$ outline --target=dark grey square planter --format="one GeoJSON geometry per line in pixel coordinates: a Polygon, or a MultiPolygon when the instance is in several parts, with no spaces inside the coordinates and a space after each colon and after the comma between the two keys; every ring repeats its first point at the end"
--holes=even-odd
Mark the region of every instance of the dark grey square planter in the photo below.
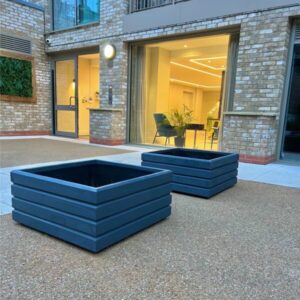
{"type": "Polygon", "coordinates": [[[173,172],[173,180],[172,187],[173,191],[189,194],[206,198],[209,198],[236,184],[237,180],[237,175],[239,154],[220,152],[177,148],[145,153],[142,154],[142,165],[152,167],[170,170],[173,172]]]}
{"type": "Polygon", "coordinates": [[[25,170],[16,170],[11,172],[13,203],[14,210],[12,214],[14,220],[25,225],[79,246],[93,252],[97,252],[168,217],[171,212],[171,203],[172,175],[170,171],[95,160],[55,165],[25,170]]]}

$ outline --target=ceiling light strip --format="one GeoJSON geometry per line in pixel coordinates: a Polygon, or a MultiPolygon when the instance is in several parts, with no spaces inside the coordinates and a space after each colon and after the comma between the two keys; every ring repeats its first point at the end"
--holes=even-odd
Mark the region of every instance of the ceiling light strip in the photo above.
{"type": "Polygon", "coordinates": [[[198,65],[203,66],[210,69],[218,71],[222,71],[225,70],[225,67],[221,67],[221,68],[211,66],[203,63],[197,62],[197,59],[190,59],[190,62],[194,63],[198,65]]]}
{"type": "Polygon", "coordinates": [[[171,64],[184,68],[195,71],[205,74],[209,75],[214,77],[221,78],[221,75],[219,75],[209,72],[197,69],[189,66],[174,62],[171,61],[171,64]]]}
{"type": "Polygon", "coordinates": [[[199,61],[212,60],[223,59],[227,59],[227,56],[218,56],[220,57],[215,57],[201,58],[193,59],[199,61]]]}
{"type": "Polygon", "coordinates": [[[172,82],[175,82],[189,85],[197,87],[205,88],[209,88],[213,89],[220,88],[220,86],[209,86],[198,84],[191,82],[180,80],[172,78],[170,78],[171,83],[172,82]]]}

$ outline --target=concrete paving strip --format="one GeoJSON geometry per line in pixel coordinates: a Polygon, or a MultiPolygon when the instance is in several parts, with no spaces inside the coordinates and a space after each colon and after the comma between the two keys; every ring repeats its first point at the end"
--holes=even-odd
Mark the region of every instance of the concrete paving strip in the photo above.
{"type": "MultiPolygon", "coordinates": [[[[124,145],[116,147],[104,147],[100,145],[92,146],[92,147],[101,150],[91,150],[94,151],[101,151],[101,156],[97,156],[74,159],[69,157],[64,160],[58,160],[58,157],[52,155],[52,161],[32,164],[19,165],[14,167],[0,168],[0,215],[8,213],[12,211],[11,204],[10,181],[9,177],[11,170],[15,169],[26,168],[48,165],[55,163],[63,163],[67,161],[80,161],[93,158],[131,164],[140,165],[141,161],[141,153],[147,151],[153,151],[153,148],[124,145]],[[119,155],[118,151],[123,151],[119,155]],[[112,155],[104,155],[104,153],[110,154],[112,155]]],[[[292,165],[275,163],[267,165],[260,165],[240,163],[239,168],[239,179],[284,186],[291,187],[300,188],[300,166],[296,165],[297,166],[292,165]]],[[[81,146],[85,146],[89,145],[86,141],[70,140],[71,139],[53,137],[43,138],[47,142],[61,142],[68,143],[67,147],[72,148],[78,144],[81,146]]],[[[34,141],[39,141],[41,138],[35,138],[34,141]]],[[[10,140],[23,140],[18,138],[10,140]]]]}

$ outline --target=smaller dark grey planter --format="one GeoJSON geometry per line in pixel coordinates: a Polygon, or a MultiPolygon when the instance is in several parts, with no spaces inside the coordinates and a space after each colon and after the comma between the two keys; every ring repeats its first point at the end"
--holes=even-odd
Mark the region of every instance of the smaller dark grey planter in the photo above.
{"type": "Polygon", "coordinates": [[[170,171],[95,160],[55,165],[25,170],[16,170],[11,172],[13,203],[14,210],[12,214],[14,220],[25,225],[79,246],[93,252],[97,252],[168,217],[171,212],[171,189],[172,175],[170,171]]]}
{"type": "Polygon", "coordinates": [[[236,184],[237,180],[239,154],[220,152],[177,148],[145,153],[142,154],[142,165],[152,167],[170,170],[173,172],[173,183],[172,185],[173,191],[189,194],[206,198],[209,198],[236,184]]]}

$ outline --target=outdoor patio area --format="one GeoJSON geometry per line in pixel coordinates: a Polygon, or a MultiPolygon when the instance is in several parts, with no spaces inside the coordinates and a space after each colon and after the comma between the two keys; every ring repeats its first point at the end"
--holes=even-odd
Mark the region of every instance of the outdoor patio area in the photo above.
{"type": "Polygon", "coordinates": [[[236,186],[214,197],[209,200],[173,193],[172,213],[171,217],[106,249],[98,254],[91,254],[79,248],[18,224],[11,219],[10,170],[21,168],[17,164],[29,167],[49,164],[54,161],[79,161],[90,157],[132,164],[140,164],[140,153],[154,149],[130,146],[110,147],[88,145],[87,142],[54,138],[29,138],[25,139],[1,139],[1,163],[0,228],[0,276],[3,286],[0,290],[0,299],[49,299],[64,299],[68,298],[89,299],[299,299],[300,253],[300,226],[299,222],[300,208],[300,166],[277,164],[262,166],[241,163],[239,169],[239,181],[236,186]],[[35,151],[43,149],[47,154],[47,147],[52,147],[49,155],[36,156],[35,151]],[[10,154],[10,148],[13,144],[14,152],[10,154]]]}
{"type": "Polygon", "coordinates": [[[227,1],[187,0],[37,0],[0,0],[1,13],[0,30],[0,300],[282,300],[300,300],[300,0],[227,1]]]}
{"type": "Polygon", "coordinates": [[[0,217],[1,251],[1,275],[3,286],[0,293],[0,299],[47,299],[50,294],[52,299],[224,299],[299,299],[300,254],[299,243],[300,236],[299,217],[300,211],[299,190],[270,185],[241,181],[237,186],[209,200],[173,194],[173,211],[170,218],[119,243],[98,254],[91,254],[79,248],[12,222],[10,214],[0,217]]]}

